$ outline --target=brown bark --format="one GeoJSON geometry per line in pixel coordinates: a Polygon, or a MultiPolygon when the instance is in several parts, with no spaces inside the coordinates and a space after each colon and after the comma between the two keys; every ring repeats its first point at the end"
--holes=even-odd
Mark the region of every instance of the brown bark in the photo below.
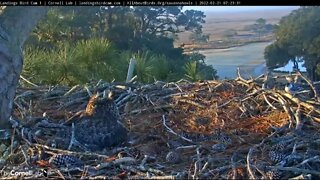
{"type": "Polygon", "coordinates": [[[2,129],[6,128],[10,128],[9,118],[10,118],[16,89],[22,69],[23,63],[22,47],[30,32],[35,26],[38,22],[46,13],[48,9],[47,7],[7,7],[1,15],[0,20],[0,128],[2,129]]]}

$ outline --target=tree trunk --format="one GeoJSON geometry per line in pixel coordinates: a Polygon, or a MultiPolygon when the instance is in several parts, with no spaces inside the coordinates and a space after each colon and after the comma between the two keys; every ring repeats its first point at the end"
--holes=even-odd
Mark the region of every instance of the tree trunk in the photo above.
{"type": "Polygon", "coordinates": [[[0,109],[0,128],[3,129],[10,128],[9,117],[10,119],[16,89],[22,69],[23,64],[23,60],[22,47],[30,32],[36,25],[42,16],[43,17],[45,15],[48,9],[47,7],[6,7],[4,11],[0,17],[0,109]]]}

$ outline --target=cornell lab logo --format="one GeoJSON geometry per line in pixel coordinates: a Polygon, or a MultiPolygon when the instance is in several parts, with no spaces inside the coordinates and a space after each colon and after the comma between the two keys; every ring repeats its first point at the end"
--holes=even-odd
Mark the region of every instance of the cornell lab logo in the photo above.
{"type": "Polygon", "coordinates": [[[7,171],[1,170],[0,173],[0,177],[7,177],[11,176],[12,178],[12,176],[17,177],[26,177],[34,175],[38,176],[42,176],[47,177],[48,175],[47,169],[42,169],[39,171],[31,171],[33,170],[25,171],[21,171],[15,170],[7,171]]]}

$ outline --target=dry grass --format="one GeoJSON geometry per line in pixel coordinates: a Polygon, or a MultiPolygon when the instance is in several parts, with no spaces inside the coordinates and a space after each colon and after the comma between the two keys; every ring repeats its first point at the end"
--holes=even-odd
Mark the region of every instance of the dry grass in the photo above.
{"type": "MultiPolygon", "coordinates": [[[[254,24],[256,19],[263,18],[267,20],[267,23],[275,24],[278,23],[281,17],[289,14],[291,10],[275,10],[271,11],[266,11],[244,12],[205,12],[206,16],[206,22],[203,26],[203,32],[206,34],[210,34],[210,41],[213,41],[223,39],[225,31],[232,29],[237,30],[239,34],[246,34],[251,32],[242,30],[246,25],[250,25],[254,24]]],[[[191,32],[185,32],[180,34],[179,35],[179,40],[176,41],[176,44],[186,43],[190,43],[189,38],[191,32]]]]}

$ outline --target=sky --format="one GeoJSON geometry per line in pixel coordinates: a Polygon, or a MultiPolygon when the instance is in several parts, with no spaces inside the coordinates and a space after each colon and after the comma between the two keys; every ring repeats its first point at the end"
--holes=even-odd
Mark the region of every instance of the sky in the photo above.
{"type": "Polygon", "coordinates": [[[247,11],[268,10],[272,10],[291,9],[297,9],[300,7],[298,6],[185,6],[184,5],[183,10],[187,10],[191,9],[204,11],[207,12],[213,12],[230,11],[247,11]]]}

